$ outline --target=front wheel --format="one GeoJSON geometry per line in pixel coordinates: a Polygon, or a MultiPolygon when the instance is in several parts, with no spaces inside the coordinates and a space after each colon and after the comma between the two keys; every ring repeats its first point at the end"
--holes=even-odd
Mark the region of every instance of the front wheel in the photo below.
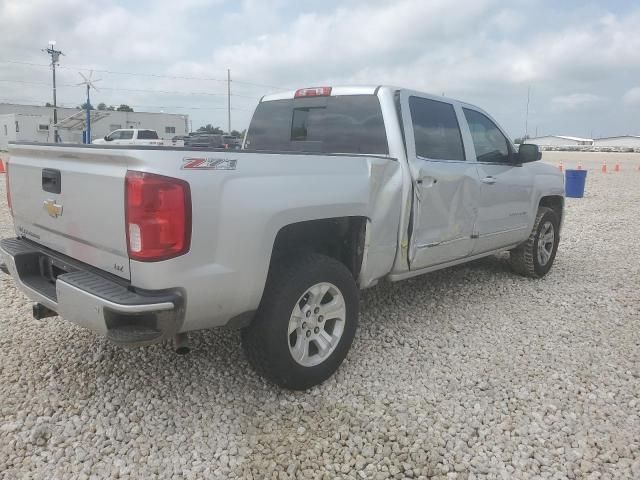
{"type": "Polygon", "coordinates": [[[354,338],[358,317],[358,289],[351,273],[343,264],[332,258],[319,254],[312,253],[299,255],[293,259],[276,263],[270,271],[260,308],[252,324],[242,331],[242,344],[248,359],[257,372],[280,386],[296,390],[302,390],[318,384],[330,377],[344,360],[354,338]]]}
{"type": "Polygon", "coordinates": [[[532,231],[528,239],[523,243],[514,249],[510,251],[510,263],[513,270],[520,275],[536,278],[542,277],[548,273],[554,262],[559,242],[559,220],[554,210],[546,207],[539,207],[532,231]]]}

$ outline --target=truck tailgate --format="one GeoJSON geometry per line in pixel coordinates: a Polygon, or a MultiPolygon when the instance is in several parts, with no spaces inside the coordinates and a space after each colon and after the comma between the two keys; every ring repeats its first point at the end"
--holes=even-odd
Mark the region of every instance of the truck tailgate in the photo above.
{"type": "Polygon", "coordinates": [[[51,249],[126,279],[130,279],[130,272],[125,230],[124,193],[124,181],[127,169],[127,157],[116,151],[93,149],[38,146],[28,145],[11,145],[9,179],[15,226],[18,234],[51,249]]]}

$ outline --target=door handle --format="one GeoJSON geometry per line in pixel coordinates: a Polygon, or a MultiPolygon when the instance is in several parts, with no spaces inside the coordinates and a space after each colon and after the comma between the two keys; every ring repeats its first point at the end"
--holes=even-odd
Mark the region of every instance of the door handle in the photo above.
{"type": "Polygon", "coordinates": [[[482,181],[483,183],[487,184],[492,185],[496,183],[496,178],[492,176],[488,176],[482,179],[482,181]]]}

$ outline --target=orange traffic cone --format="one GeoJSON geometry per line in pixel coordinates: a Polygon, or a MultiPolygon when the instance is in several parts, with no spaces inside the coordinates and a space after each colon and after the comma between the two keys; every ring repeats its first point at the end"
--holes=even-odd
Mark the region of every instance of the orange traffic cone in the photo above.
{"type": "Polygon", "coordinates": [[[5,169],[3,161],[0,158],[0,173],[4,173],[6,172],[5,169]]]}
{"type": "Polygon", "coordinates": [[[580,161],[579,161],[577,165],[577,170],[582,170],[582,165],[580,161]]]}
{"type": "Polygon", "coordinates": [[[616,172],[620,172],[621,168],[619,162],[616,162],[615,166],[614,167],[614,171],[616,172]]]}
{"type": "Polygon", "coordinates": [[[561,160],[558,166],[559,169],[562,173],[564,170],[564,168],[563,163],[561,160]]]}
{"type": "Polygon", "coordinates": [[[601,172],[604,174],[608,173],[607,172],[607,166],[606,161],[603,161],[601,169],[601,172]]]}

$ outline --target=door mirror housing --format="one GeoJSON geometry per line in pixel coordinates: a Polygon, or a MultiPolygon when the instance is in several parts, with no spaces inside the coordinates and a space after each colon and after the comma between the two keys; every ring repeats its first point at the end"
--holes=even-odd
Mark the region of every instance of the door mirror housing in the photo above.
{"type": "Polygon", "coordinates": [[[109,136],[105,135],[104,138],[105,141],[110,141],[111,139],[110,140],[109,136]]]}
{"type": "Polygon", "coordinates": [[[539,146],[535,144],[520,144],[518,152],[518,159],[519,163],[528,163],[536,161],[541,159],[542,155],[539,149],[539,146]]]}

